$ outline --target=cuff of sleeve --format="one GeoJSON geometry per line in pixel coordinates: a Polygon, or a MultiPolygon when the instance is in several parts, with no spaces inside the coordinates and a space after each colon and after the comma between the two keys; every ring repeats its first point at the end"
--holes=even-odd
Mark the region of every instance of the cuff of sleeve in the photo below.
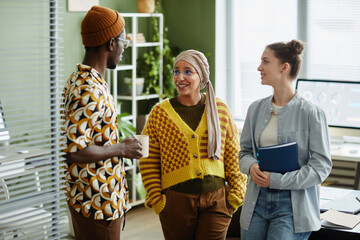
{"type": "Polygon", "coordinates": [[[153,208],[155,213],[158,214],[163,210],[166,204],[166,196],[164,195],[162,195],[160,200],[151,207],[153,208]]]}
{"type": "Polygon", "coordinates": [[[230,193],[227,198],[228,203],[233,207],[235,213],[235,210],[236,212],[239,206],[240,208],[241,204],[242,206],[243,200],[241,200],[232,193],[230,193]]]}
{"type": "Polygon", "coordinates": [[[270,179],[270,186],[268,186],[272,189],[280,189],[280,184],[279,184],[281,181],[282,174],[271,172],[270,179]]]}

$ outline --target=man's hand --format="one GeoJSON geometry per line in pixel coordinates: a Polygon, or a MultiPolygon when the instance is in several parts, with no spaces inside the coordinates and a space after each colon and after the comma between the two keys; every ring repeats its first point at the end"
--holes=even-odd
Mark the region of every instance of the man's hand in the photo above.
{"type": "Polygon", "coordinates": [[[115,145],[107,146],[103,146],[91,145],[79,151],[71,153],[66,154],[66,163],[69,164],[75,163],[80,164],[86,164],[95,162],[107,159],[113,157],[122,157],[132,159],[134,158],[139,159],[143,156],[140,151],[142,150],[141,142],[134,137],[130,137],[125,139],[121,142],[115,145]]]}
{"type": "Polygon", "coordinates": [[[120,157],[122,157],[132,159],[134,158],[139,159],[142,157],[141,151],[142,149],[142,145],[140,141],[134,137],[132,136],[133,137],[126,138],[121,142],[117,145],[120,147],[120,153],[121,151],[120,157]]]}
{"type": "Polygon", "coordinates": [[[258,164],[257,163],[253,163],[250,167],[250,171],[249,169],[250,175],[255,184],[261,187],[265,188],[269,187],[270,183],[270,172],[263,171],[263,173],[260,169],[258,164]]]}

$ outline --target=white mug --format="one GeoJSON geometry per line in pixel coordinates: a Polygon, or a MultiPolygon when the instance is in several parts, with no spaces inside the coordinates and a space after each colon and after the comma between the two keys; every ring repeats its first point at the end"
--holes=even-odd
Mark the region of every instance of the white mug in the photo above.
{"type": "Polygon", "coordinates": [[[145,158],[149,156],[149,136],[145,135],[134,135],[134,137],[138,139],[141,143],[142,144],[142,148],[141,152],[143,156],[141,157],[144,158],[145,158]]]}

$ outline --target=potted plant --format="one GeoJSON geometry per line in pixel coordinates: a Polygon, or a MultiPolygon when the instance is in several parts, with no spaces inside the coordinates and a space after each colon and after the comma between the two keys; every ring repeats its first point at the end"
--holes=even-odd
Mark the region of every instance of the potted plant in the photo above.
{"type": "MultiPolygon", "coordinates": [[[[143,92],[145,79],[143,77],[139,77],[137,78],[136,79],[136,84],[135,82],[136,88],[136,95],[138,96],[142,94],[143,92]]],[[[131,95],[132,93],[132,78],[130,77],[125,77],[124,79],[124,83],[127,85],[128,89],[128,94],[131,95]]]]}
{"type": "MultiPolygon", "coordinates": [[[[155,49],[148,52],[143,53],[143,55],[137,59],[138,70],[137,75],[145,78],[144,88],[144,92],[148,94],[153,93],[160,93],[159,81],[159,77],[160,67],[158,63],[160,60],[160,47],[156,47],[155,49]]],[[[165,26],[163,36],[163,50],[162,54],[163,60],[163,94],[160,98],[169,97],[173,97],[176,91],[174,86],[171,72],[175,59],[173,51],[177,51],[176,54],[179,52],[178,49],[171,49],[169,45],[169,41],[167,38],[168,27],[167,29],[165,26]]],[[[152,25],[153,37],[152,41],[158,42],[160,38],[159,25],[159,19],[156,17],[152,17],[152,25]]],[[[162,12],[160,3],[157,1],[155,11],[157,13],[162,12]]]]}
{"type": "MultiPolygon", "coordinates": [[[[131,114],[125,112],[118,115],[117,118],[119,134],[120,141],[121,141],[126,138],[135,135],[136,131],[136,129],[129,120],[123,120],[122,118],[130,115],[131,114]]],[[[132,184],[135,184],[137,195],[136,199],[144,199],[146,194],[145,188],[144,187],[142,183],[141,176],[140,172],[137,172],[134,177],[132,170],[126,173],[127,177],[128,187],[131,191],[132,189],[132,184]]],[[[124,158],[124,163],[128,166],[133,166],[133,163],[131,159],[128,159],[124,158]]]]}
{"type": "MultiPolygon", "coordinates": [[[[130,114],[125,112],[123,112],[117,116],[117,120],[119,135],[119,140],[121,141],[128,137],[134,136],[136,132],[136,128],[133,125],[129,120],[122,120],[122,118],[126,116],[130,116],[130,114]]],[[[127,166],[131,166],[132,165],[132,161],[129,159],[124,159],[124,161],[127,166]]]]}
{"type": "Polygon", "coordinates": [[[141,13],[153,13],[155,10],[155,0],[138,0],[138,12],[141,13]]]}

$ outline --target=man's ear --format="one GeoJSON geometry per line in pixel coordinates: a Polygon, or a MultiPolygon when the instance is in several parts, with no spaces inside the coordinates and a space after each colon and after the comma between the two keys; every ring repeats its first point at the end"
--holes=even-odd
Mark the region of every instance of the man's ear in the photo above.
{"type": "Polygon", "coordinates": [[[107,48],[109,51],[113,51],[116,43],[114,42],[116,41],[115,38],[111,38],[107,43],[107,48]]]}

